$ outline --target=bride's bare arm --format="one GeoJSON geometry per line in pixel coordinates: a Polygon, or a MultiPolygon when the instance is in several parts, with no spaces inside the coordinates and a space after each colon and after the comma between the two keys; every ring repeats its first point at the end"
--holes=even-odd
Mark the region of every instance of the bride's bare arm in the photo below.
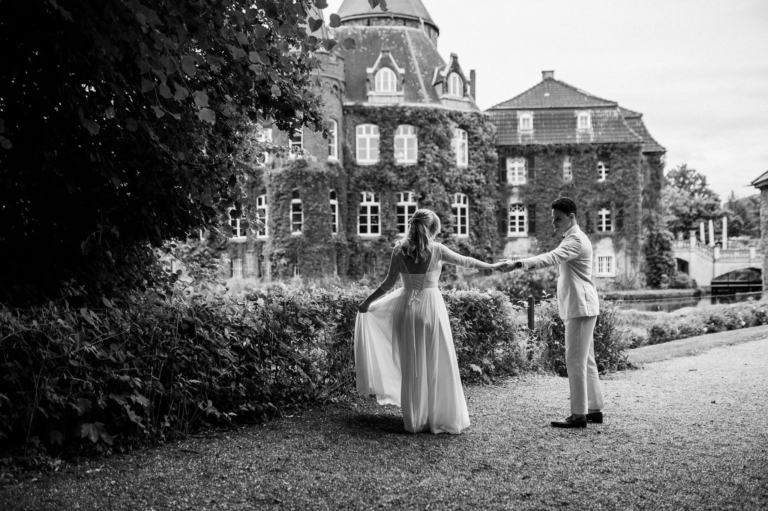
{"type": "Polygon", "coordinates": [[[443,245],[440,245],[441,255],[442,260],[447,263],[466,268],[473,268],[493,270],[499,269],[504,264],[503,262],[491,263],[487,263],[468,256],[463,256],[451,250],[443,245]]]}
{"type": "Polygon", "coordinates": [[[393,289],[399,277],[399,272],[396,260],[398,256],[398,249],[394,249],[393,251],[387,276],[382,284],[367,297],[358,307],[358,312],[363,313],[367,312],[370,304],[382,297],[389,291],[393,289]]]}

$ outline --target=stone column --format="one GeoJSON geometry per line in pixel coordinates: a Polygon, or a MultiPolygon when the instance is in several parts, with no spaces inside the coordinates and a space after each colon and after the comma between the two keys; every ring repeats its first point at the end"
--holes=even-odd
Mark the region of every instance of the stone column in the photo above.
{"type": "Polygon", "coordinates": [[[710,248],[715,246],[714,231],[714,226],[713,221],[714,220],[710,219],[708,224],[709,230],[709,244],[710,248]]]}
{"type": "Polygon", "coordinates": [[[692,250],[696,245],[696,231],[694,230],[690,230],[689,233],[689,245],[692,250]]]}
{"type": "Polygon", "coordinates": [[[706,243],[705,232],[705,227],[704,222],[700,222],[700,237],[699,241],[703,247],[706,243]]]}
{"type": "Polygon", "coordinates": [[[727,249],[727,218],[725,215],[722,219],[722,249],[725,250],[727,249]]]}

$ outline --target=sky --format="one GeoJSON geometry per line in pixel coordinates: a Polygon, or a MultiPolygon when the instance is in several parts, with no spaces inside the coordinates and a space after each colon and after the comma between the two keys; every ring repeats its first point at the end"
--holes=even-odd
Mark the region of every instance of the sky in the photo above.
{"type": "MultiPolygon", "coordinates": [[[[741,198],[758,192],[748,184],[768,169],[768,0],[421,0],[440,30],[438,49],[445,60],[455,52],[464,71],[477,70],[477,103],[483,110],[518,95],[540,82],[542,70],[554,70],[555,78],[601,98],[618,102],[622,107],[643,113],[643,119],[653,137],[666,149],[666,170],[685,164],[706,176],[711,188],[724,199],[732,193],[741,198]]],[[[344,0],[328,0],[329,7],[324,10],[325,18],[338,11],[344,0]]]]}

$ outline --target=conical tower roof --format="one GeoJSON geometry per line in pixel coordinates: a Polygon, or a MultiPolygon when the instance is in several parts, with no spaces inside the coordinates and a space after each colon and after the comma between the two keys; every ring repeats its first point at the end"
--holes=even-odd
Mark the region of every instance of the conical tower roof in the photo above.
{"type": "Polygon", "coordinates": [[[387,0],[387,12],[383,12],[379,6],[372,10],[368,0],[344,0],[337,14],[342,18],[342,23],[355,20],[388,18],[403,19],[416,21],[423,20],[425,24],[429,24],[439,31],[437,26],[431,17],[421,0],[387,0]]]}

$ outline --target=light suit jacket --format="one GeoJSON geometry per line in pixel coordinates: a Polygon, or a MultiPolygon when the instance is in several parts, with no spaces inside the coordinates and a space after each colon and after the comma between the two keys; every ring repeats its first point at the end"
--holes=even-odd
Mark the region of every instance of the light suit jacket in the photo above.
{"type": "Polygon", "coordinates": [[[566,231],[560,244],[556,249],[550,252],[521,260],[526,269],[537,269],[549,266],[559,265],[559,273],[557,289],[557,298],[560,317],[564,320],[577,317],[592,316],[597,316],[599,312],[598,297],[595,284],[591,281],[592,273],[593,253],[592,246],[587,236],[576,224],[566,231]]]}

